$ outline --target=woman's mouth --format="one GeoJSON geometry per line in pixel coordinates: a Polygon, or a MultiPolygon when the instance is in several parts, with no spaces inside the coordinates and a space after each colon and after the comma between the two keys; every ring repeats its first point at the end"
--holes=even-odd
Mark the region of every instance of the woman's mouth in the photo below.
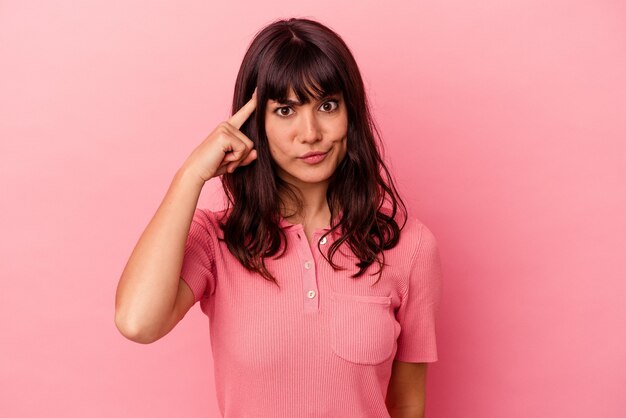
{"type": "Polygon", "coordinates": [[[308,164],[316,164],[324,160],[328,153],[328,151],[324,153],[315,153],[305,157],[299,157],[301,160],[308,164]]]}

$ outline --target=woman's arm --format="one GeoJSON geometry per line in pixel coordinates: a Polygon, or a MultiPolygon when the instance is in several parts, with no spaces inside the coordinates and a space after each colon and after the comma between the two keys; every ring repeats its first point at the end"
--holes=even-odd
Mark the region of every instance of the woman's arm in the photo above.
{"type": "MultiPolygon", "coordinates": [[[[201,178],[191,173],[183,166],[176,174],[161,204],[137,243],[126,265],[118,284],[115,303],[115,322],[118,329],[125,337],[140,343],[148,343],[158,339],[166,325],[172,321],[180,283],[179,275],[182,267],[185,245],[200,193],[204,184],[201,178]]],[[[181,313],[175,316],[180,319],[181,313]]]]}
{"type": "Polygon", "coordinates": [[[425,406],[425,388],[427,365],[429,363],[413,363],[394,360],[392,367],[392,372],[386,398],[386,405],[390,414],[391,418],[423,418],[425,406]]]}
{"type": "Polygon", "coordinates": [[[137,243],[123,272],[117,288],[115,307],[115,323],[122,334],[134,341],[148,343],[154,341],[169,331],[191,306],[191,295],[186,283],[181,283],[180,275],[184,258],[185,247],[200,194],[205,182],[214,177],[227,172],[231,173],[240,166],[248,165],[255,160],[257,155],[253,141],[238,130],[256,109],[256,89],[249,101],[226,121],[220,123],[200,145],[196,147],[176,174],[159,208],[137,243]],[[178,286],[185,290],[179,297],[178,286]]]}

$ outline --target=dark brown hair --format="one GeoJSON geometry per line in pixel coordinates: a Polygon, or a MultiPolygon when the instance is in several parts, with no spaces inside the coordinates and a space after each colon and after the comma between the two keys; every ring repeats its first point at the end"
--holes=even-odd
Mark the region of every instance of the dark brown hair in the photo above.
{"type": "Polygon", "coordinates": [[[282,180],[276,173],[276,165],[271,156],[266,135],[264,118],[267,100],[271,99],[284,102],[291,88],[301,102],[307,103],[310,97],[317,99],[342,91],[348,115],[347,153],[330,179],[326,197],[331,213],[331,229],[325,235],[339,229],[342,235],[329,248],[329,258],[324,257],[334,269],[346,270],[332,262],[333,255],[344,241],[359,261],[356,265],[360,270],[352,278],[359,278],[375,260],[379,263],[381,274],[384,263],[384,250],[395,247],[407,218],[406,208],[381,157],[382,143],[375,140],[380,134],[371,115],[359,69],[353,55],[341,37],[329,28],[313,20],[301,18],[274,21],[257,33],[244,56],[236,81],[231,114],[237,112],[251,97],[257,86],[257,108],[239,130],[253,141],[258,158],[248,165],[239,167],[232,173],[226,173],[220,178],[229,203],[226,212],[230,214],[221,226],[228,249],[248,270],[257,272],[280,287],[273,275],[266,269],[264,257],[274,257],[284,242],[282,256],[286,248],[286,236],[280,225],[280,192],[289,194],[301,209],[303,204],[298,190],[282,180]],[[405,216],[401,227],[395,220],[399,202],[405,216]],[[391,207],[384,207],[388,199],[391,207]],[[377,256],[382,252],[382,262],[377,256]],[[385,172],[386,180],[380,175],[385,172]]]}

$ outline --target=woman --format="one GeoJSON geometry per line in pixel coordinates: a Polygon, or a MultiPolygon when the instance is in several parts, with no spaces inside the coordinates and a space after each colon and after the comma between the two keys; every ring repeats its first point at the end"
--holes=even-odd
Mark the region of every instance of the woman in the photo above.
{"type": "Polygon", "coordinates": [[[347,46],[336,33],[316,21],[295,18],[273,22],[257,34],[244,57],[235,85],[232,118],[220,124],[191,154],[177,173],[164,199],[137,244],[120,279],[116,299],[116,325],[123,335],[136,342],[151,343],[165,336],[197,301],[209,319],[219,409],[224,417],[423,417],[426,363],[437,361],[435,322],[441,291],[441,271],[435,237],[421,221],[405,214],[401,227],[396,220],[399,203],[405,208],[380,155],[359,69],[347,46]],[[219,212],[196,208],[203,184],[214,176],[221,176],[229,207],[219,212]]]}

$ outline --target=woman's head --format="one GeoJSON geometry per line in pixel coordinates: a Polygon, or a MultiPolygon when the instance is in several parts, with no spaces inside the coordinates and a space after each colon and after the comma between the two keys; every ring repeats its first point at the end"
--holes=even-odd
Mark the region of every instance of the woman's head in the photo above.
{"type": "Polygon", "coordinates": [[[303,210],[302,185],[322,182],[326,187],[326,199],[333,217],[341,212],[340,228],[347,232],[342,238],[358,248],[354,253],[373,261],[371,255],[380,252],[382,240],[377,244],[365,236],[382,234],[380,222],[386,223],[390,220],[395,226],[396,201],[400,199],[381,157],[374,133],[377,129],[370,115],[361,75],[354,57],[341,37],[329,28],[313,20],[292,18],[273,22],[257,33],[244,56],[235,85],[232,112],[239,110],[250,98],[256,87],[257,101],[256,110],[239,129],[254,142],[258,157],[254,162],[222,176],[223,185],[233,209],[226,227],[232,226],[231,239],[224,237],[233,243],[231,251],[240,243],[247,242],[247,249],[238,248],[243,260],[247,251],[255,255],[265,251],[272,256],[279,246],[271,236],[282,234],[278,227],[283,208],[290,206],[303,210]],[[328,152],[324,160],[316,164],[309,164],[298,157],[312,151],[328,152]],[[387,196],[392,203],[391,214],[380,212],[387,196]],[[386,172],[389,186],[381,176],[381,172],[386,172]]]}
{"type": "Polygon", "coordinates": [[[277,186],[284,199],[287,188],[298,194],[302,183],[328,182],[345,156],[348,146],[349,120],[364,120],[363,85],[357,65],[347,46],[337,34],[322,24],[309,19],[291,19],[274,22],[262,29],[252,41],[244,58],[237,78],[233,103],[233,112],[237,111],[249,98],[257,87],[257,106],[254,116],[257,129],[257,158],[268,160],[277,179],[277,186]],[[311,165],[298,158],[311,151],[330,151],[322,163],[311,165]],[[287,107],[293,98],[299,105],[287,107]]]}

